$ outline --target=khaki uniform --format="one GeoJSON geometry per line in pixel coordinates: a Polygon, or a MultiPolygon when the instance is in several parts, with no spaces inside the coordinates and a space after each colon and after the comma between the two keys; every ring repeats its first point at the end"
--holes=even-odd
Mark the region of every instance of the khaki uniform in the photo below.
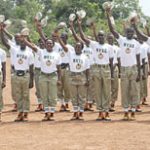
{"type": "Polygon", "coordinates": [[[136,64],[135,66],[129,67],[121,67],[121,86],[122,104],[123,108],[128,109],[130,105],[132,108],[136,108],[137,104],[138,106],[139,100],[139,85],[136,81],[137,75],[137,69],[136,64]]]}
{"type": "Polygon", "coordinates": [[[70,90],[70,85],[68,81],[69,77],[69,72],[68,67],[61,69],[61,80],[62,84],[60,85],[58,85],[58,97],[60,100],[64,100],[67,104],[69,101],[71,96],[70,93],[71,95],[70,90]]]}
{"type": "Polygon", "coordinates": [[[119,87],[118,74],[118,69],[116,65],[114,72],[114,77],[111,81],[111,103],[113,103],[113,104],[117,101],[118,95],[118,87],[119,89],[118,85],[119,87]]]}
{"type": "Polygon", "coordinates": [[[0,74],[0,113],[2,111],[3,107],[3,103],[2,90],[2,76],[0,74]]]}
{"type": "Polygon", "coordinates": [[[12,71],[11,76],[11,93],[13,101],[16,103],[17,99],[16,98],[16,91],[15,78],[14,71],[12,71]]]}
{"type": "Polygon", "coordinates": [[[36,91],[37,101],[38,99],[38,104],[42,104],[42,101],[40,91],[39,78],[41,72],[40,68],[35,68],[34,73],[35,85],[36,91]]]}
{"type": "Polygon", "coordinates": [[[41,71],[41,74],[39,78],[40,89],[41,93],[41,98],[42,98],[45,111],[46,112],[53,112],[55,111],[57,96],[57,73],[55,72],[49,74],[43,73],[41,71]],[[50,111],[49,109],[50,106],[50,111]]]}
{"type": "Polygon", "coordinates": [[[105,110],[105,112],[109,111],[109,107],[111,94],[111,76],[110,69],[109,65],[95,65],[94,75],[93,80],[94,78],[94,88],[96,89],[95,94],[97,106],[97,108],[100,112],[104,112],[105,110]]]}
{"type": "MultiPolygon", "coordinates": [[[[148,96],[148,92],[146,91],[148,91],[147,87],[148,77],[148,64],[146,64],[145,67],[145,71],[146,79],[145,80],[141,80],[140,83],[140,99],[141,99],[148,96]]],[[[140,73],[143,74],[143,73],[144,72],[140,73]]]]}
{"type": "Polygon", "coordinates": [[[72,103],[74,108],[74,112],[79,112],[77,111],[83,112],[84,110],[84,106],[86,95],[86,91],[87,89],[85,85],[86,79],[85,74],[83,72],[77,73],[74,72],[73,74],[71,71],[70,76],[71,94],[72,98],[70,99],[72,99],[72,103]]]}
{"type": "Polygon", "coordinates": [[[14,79],[14,85],[16,86],[15,88],[16,94],[15,98],[16,96],[17,107],[19,112],[29,112],[30,107],[29,94],[29,73],[27,73],[23,76],[18,76],[15,72],[14,79]]]}

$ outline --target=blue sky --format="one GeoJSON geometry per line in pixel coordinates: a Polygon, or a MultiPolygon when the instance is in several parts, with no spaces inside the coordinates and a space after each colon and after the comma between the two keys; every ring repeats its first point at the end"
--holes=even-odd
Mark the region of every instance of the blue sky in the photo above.
{"type": "Polygon", "coordinates": [[[142,8],[143,13],[148,16],[150,16],[150,0],[138,0],[140,1],[140,5],[142,8]]]}

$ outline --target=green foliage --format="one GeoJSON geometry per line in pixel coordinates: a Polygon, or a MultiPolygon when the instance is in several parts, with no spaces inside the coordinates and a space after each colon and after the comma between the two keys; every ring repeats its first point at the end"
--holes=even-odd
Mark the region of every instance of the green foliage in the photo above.
{"type": "MultiPolygon", "coordinates": [[[[108,0],[0,0],[0,14],[5,14],[6,18],[10,18],[13,23],[9,29],[10,32],[14,34],[15,33],[20,32],[22,28],[20,23],[22,19],[26,20],[28,24],[28,26],[31,32],[30,37],[35,43],[36,43],[39,37],[38,33],[36,32],[33,20],[37,12],[42,12],[43,16],[48,16],[49,18],[47,27],[44,28],[44,31],[48,37],[50,37],[52,32],[56,28],[57,24],[61,21],[68,23],[68,19],[70,14],[82,9],[86,11],[87,15],[85,19],[83,21],[83,28],[87,35],[92,35],[91,29],[86,27],[86,20],[89,18],[94,17],[95,19],[96,24],[97,28],[97,31],[102,30],[109,32],[105,15],[105,13],[102,7],[102,4],[108,0]]],[[[122,33],[123,33],[122,20],[128,17],[131,11],[136,10],[143,16],[143,15],[139,6],[139,0],[133,0],[135,1],[127,0],[114,0],[114,4],[113,15],[115,19],[117,32],[118,31],[122,33]]],[[[149,17],[145,19],[149,20],[149,17]]],[[[78,32],[77,28],[76,31],[78,32]]]]}

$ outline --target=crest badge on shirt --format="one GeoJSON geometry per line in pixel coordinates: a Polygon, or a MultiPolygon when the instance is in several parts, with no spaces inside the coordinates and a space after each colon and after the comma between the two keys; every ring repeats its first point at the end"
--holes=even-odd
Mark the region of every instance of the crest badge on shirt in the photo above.
{"type": "Polygon", "coordinates": [[[62,56],[60,57],[64,57],[65,55],[65,53],[63,51],[60,55],[62,56]]]}
{"type": "Polygon", "coordinates": [[[23,60],[21,59],[19,59],[18,62],[20,65],[23,64],[23,60]]]}
{"type": "Polygon", "coordinates": [[[51,61],[49,60],[47,60],[46,65],[49,66],[51,65],[51,61]]]}
{"type": "Polygon", "coordinates": [[[77,70],[81,69],[81,64],[77,64],[76,67],[77,70]]]}
{"type": "Polygon", "coordinates": [[[99,59],[103,59],[103,57],[104,57],[102,53],[101,53],[98,55],[99,59]]]}
{"type": "Polygon", "coordinates": [[[128,48],[125,50],[127,54],[131,53],[131,49],[129,48],[128,48]]]}

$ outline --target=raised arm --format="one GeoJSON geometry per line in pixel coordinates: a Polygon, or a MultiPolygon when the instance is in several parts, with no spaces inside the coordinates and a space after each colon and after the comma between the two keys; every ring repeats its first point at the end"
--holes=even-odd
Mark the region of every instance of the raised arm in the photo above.
{"type": "Polygon", "coordinates": [[[114,26],[113,26],[111,21],[110,16],[111,15],[110,10],[106,10],[106,17],[107,15],[108,24],[110,31],[114,36],[117,40],[119,38],[119,34],[116,30],[115,32],[114,26]]]}
{"type": "Polygon", "coordinates": [[[31,48],[34,52],[37,52],[38,50],[36,46],[34,46],[36,45],[28,41],[28,39],[27,39],[23,37],[22,37],[26,45],[31,48]]]}
{"type": "Polygon", "coordinates": [[[67,47],[64,43],[60,37],[59,32],[58,30],[55,30],[55,33],[58,40],[60,44],[65,52],[68,52],[68,48],[67,47]]]}
{"type": "Polygon", "coordinates": [[[93,30],[93,34],[94,36],[96,41],[98,41],[97,35],[96,32],[96,26],[94,22],[92,22],[90,28],[91,26],[92,32],[93,30]]]}
{"type": "Polygon", "coordinates": [[[8,32],[6,28],[3,29],[3,30],[7,37],[12,40],[13,39],[13,35],[12,34],[8,32]]]}
{"type": "Polygon", "coordinates": [[[82,29],[81,22],[82,24],[82,21],[79,17],[77,21],[80,34],[81,37],[84,42],[89,45],[90,41],[85,35],[82,29]]]}
{"type": "Polygon", "coordinates": [[[84,44],[84,41],[79,37],[75,31],[74,26],[74,25],[73,21],[71,21],[69,22],[70,28],[70,29],[72,32],[74,38],[76,42],[80,42],[84,44]]]}
{"type": "Polygon", "coordinates": [[[47,38],[44,33],[42,29],[41,23],[36,19],[33,21],[35,21],[35,25],[38,32],[41,38],[45,41],[47,40],[47,38]]]}
{"type": "Polygon", "coordinates": [[[0,25],[0,35],[3,45],[8,49],[10,49],[10,45],[8,43],[8,39],[7,41],[5,34],[4,36],[3,26],[0,25]]]}
{"type": "Polygon", "coordinates": [[[139,38],[142,38],[143,41],[147,41],[148,40],[148,36],[144,35],[141,31],[140,32],[137,26],[133,20],[131,23],[133,27],[134,28],[136,33],[139,38]]]}
{"type": "Polygon", "coordinates": [[[149,36],[150,38],[150,31],[148,26],[146,24],[145,28],[147,36],[149,36]]]}

